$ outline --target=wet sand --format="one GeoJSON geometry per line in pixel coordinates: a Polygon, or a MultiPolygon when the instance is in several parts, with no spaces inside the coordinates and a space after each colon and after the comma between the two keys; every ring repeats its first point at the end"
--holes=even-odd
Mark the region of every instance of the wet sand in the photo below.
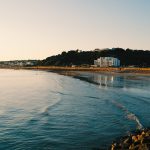
{"type": "MultiPolygon", "coordinates": [[[[139,75],[143,74],[141,75],[148,75],[149,77],[150,73],[150,68],[139,68],[121,67],[117,68],[113,67],[70,67],[54,66],[42,66],[26,67],[19,67],[15,66],[17,67],[1,67],[1,69],[21,69],[38,70],[42,70],[55,72],[73,72],[71,71],[76,72],[90,72],[97,73],[114,74],[121,74],[119,75],[123,74],[126,75],[126,74],[131,75],[129,74],[133,75],[132,74],[136,75],[140,74],[139,75]]],[[[70,74],[72,73],[68,73],[70,74]]]]}
{"type": "Polygon", "coordinates": [[[99,68],[97,67],[93,68],[95,67],[65,67],[49,66],[36,66],[34,67],[23,67],[23,69],[28,69],[43,70],[47,70],[56,72],[57,70],[57,72],[64,71],[76,71],[91,72],[109,73],[114,74],[118,73],[123,74],[137,74],[150,75],[150,68],[135,68],[123,67],[119,68],[111,67],[100,68],[99,66],[99,68]]]}

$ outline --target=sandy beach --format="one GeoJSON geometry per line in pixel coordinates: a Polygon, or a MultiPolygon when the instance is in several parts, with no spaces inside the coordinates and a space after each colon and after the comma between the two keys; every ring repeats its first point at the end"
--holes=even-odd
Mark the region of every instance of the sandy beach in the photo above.
{"type": "Polygon", "coordinates": [[[116,74],[116,73],[119,74],[117,73],[122,74],[137,74],[150,75],[150,68],[131,68],[127,67],[115,68],[111,67],[101,68],[83,67],[65,67],[49,66],[37,66],[33,67],[24,67],[19,69],[26,69],[41,70],[45,70],[57,72],[68,71],[79,71],[94,72],[107,73],[111,74],[109,73],[116,74]]]}

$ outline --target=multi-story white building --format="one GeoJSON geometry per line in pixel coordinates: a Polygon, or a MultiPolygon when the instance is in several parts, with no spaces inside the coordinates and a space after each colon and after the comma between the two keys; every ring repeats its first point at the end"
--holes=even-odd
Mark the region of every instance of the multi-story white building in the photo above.
{"type": "Polygon", "coordinates": [[[94,65],[95,65],[99,67],[111,67],[109,66],[119,67],[120,65],[120,60],[118,58],[110,57],[101,57],[96,60],[94,60],[94,65]]]}

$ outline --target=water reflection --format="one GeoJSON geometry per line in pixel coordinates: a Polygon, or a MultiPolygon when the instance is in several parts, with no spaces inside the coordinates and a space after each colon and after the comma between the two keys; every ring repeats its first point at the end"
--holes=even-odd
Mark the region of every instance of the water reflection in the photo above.
{"type": "Polygon", "coordinates": [[[127,89],[135,87],[136,88],[142,88],[149,87],[149,83],[150,79],[148,76],[143,76],[127,75],[108,74],[91,73],[80,73],[75,77],[77,78],[84,81],[98,85],[101,88],[106,88],[110,87],[119,88],[127,89]]]}
{"type": "Polygon", "coordinates": [[[111,76],[105,75],[93,74],[93,78],[92,76],[93,81],[97,82],[99,85],[99,87],[106,87],[106,88],[111,85],[113,85],[114,80],[114,76],[109,75],[111,76]]]}

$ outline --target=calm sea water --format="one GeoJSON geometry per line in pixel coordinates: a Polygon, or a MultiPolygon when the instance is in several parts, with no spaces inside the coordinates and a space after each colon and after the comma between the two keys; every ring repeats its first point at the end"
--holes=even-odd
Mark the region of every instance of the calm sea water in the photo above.
{"type": "Polygon", "coordinates": [[[89,73],[83,73],[75,78],[70,77],[48,72],[19,70],[0,70],[0,150],[90,150],[98,148],[103,149],[107,149],[107,148],[115,138],[122,136],[135,129],[150,126],[150,76],[118,76],[89,73]]]}

